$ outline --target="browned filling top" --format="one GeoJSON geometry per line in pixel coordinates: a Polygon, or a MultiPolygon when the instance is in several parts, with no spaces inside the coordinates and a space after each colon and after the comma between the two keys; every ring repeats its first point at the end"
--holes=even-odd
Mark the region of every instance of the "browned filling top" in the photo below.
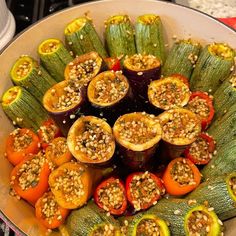
{"type": "Polygon", "coordinates": [[[54,182],[55,183],[53,187],[56,190],[62,191],[64,197],[67,202],[76,202],[78,198],[79,198],[84,195],[84,186],[81,179],[82,174],[84,171],[83,167],[82,169],[81,167],[80,170],[76,170],[70,169],[65,168],[61,173],[61,175],[57,176],[54,182]]]}
{"type": "Polygon", "coordinates": [[[197,96],[195,97],[191,100],[189,101],[188,105],[188,109],[195,113],[196,114],[203,118],[207,118],[208,117],[210,112],[209,107],[207,104],[206,100],[201,98],[197,96]]]}
{"type": "Polygon", "coordinates": [[[229,182],[229,184],[234,195],[236,196],[236,177],[232,177],[229,182]]]}
{"type": "Polygon", "coordinates": [[[86,121],[85,123],[84,121],[84,129],[76,138],[76,145],[75,150],[84,153],[89,158],[93,160],[101,160],[105,158],[103,157],[106,157],[108,153],[111,153],[113,145],[113,137],[111,133],[107,131],[99,124],[98,124],[91,122],[86,121]]]}
{"type": "Polygon", "coordinates": [[[130,188],[131,194],[133,200],[132,202],[136,210],[139,210],[145,206],[145,205],[150,203],[155,197],[160,195],[160,191],[156,183],[151,177],[150,173],[147,170],[146,172],[140,175],[134,176],[130,184],[130,188]]]}
{"type": "Polygon", "coordinates": [[[194,236],[207,236],[210,231],[212,222],[212,220],[211,216],[203,211],[193,211],[188,219],[187,226],[188,226],[189,234],[189,235],[194,236]]]}
{"type": "Polygon", "coordinates": [[[143,144],[149,141],[154,138],[157,134],[157,130],[153,129],[145,120],[137,119],[126,121],[123,119],[121,119],[119,123],[122,129],[121,129],[119,134],[121,139],[123,139],[131,143],[136,144],[143,144]]]}
{"type": "Polygon", "coordinates": [[[47,220],[49,224],[51,224],[53,219],[62,220],[62,216],[60,212],[58,203],[57,203],[53,194],[45,194],[41,201],[42,205],[41,204],[41,209],[43,217],[43,218],[47,220]]]}
{"type": "Polygon", "coordinates": [[[19,77],[19,79],[24,77],[28,74],[31,69],[31,63],[28,61],[22,61],[22,63],[18,65],[17,69],[16,70],[16,75],[18,79],[19,77]]]}
{"type": "Polygon", "coordinates": [[[103,225],[99,227],[92,232],[91,236],[115,236],[115,229],[113,225],[109,224],[104,224],[106,225],[103,225]]]}
{"type": "Polygon", "coordinates": [[[162,128],[163,128],[163,137],[164,139],[169,141],[172,142],[177,138],[186,138],[191,139],[195,138],[198,134],[199,133],[198,124],[195,119],[189,117],[189,115],[184,113],[178,112],[174,112],[169,118],[168,122],[165,123],[162,128]]]}
{"type": "Polygon", "coordinates": [[[159,236],[160,234],[160,228],[156,221],[153,219],[144,219],[138,224],[136,234],[138,236],[151,236],[149,235],[155,236],[159,236]]]}
{"type": "MultiPolygon", "coordinates": [[[[54,105],[53,103],[54,109],[61,110],[66,110],[70,107],[74,105],[79,103],[81,100],[81,85],[75,80],[69,80],[67,86],[63,88],[63,94],[57,98],[59,99],[57,101],[54,105]]],[[[53,89],[51,91],[52,96],[53,95],[57,92],[53,89]]]]}
{"type": "Polygon", "coordinates": [[[86,60],[77,64],[73,63],[75,62],[70,62],[69,65],[69,79],[76,79],[80,81],[83,85],[87,85],[90,81],[92,77],[95,70],[99,68],[95,59],[88,59],[90,60],[86,60]]]}
{"type": "Polygon", "coordinates": [[[99,200],[103,205],[103,209],[107,211],[112,208],[114,209],[118,209],[121,208],[122,204],[124,201],[124,195],[123,191],[120,187],[119,183],[119,179],[118,178],[115,182],[107,183],[103,188],[99,189],[98,194],[99,200]]]}
{"type": "Polygon", "coordinates": [[[155,57],[156,56],[150,55],[135,54],[131,56],[126,56],[124,64],[126,68],[137,71],[143,71],[155,68],[160,66],[160,61],[155,57]]]}
{"type": "Polygon", "coordinates": [[[212,157],[212,155],[209,151],[208,146],[209,148],[209,144],[206,139],[202,138],[203,137],[198,137],[191,145],[189,151],[190,155],[194,157],[194,159],[201,161],[203,160],[207,160],[212,157]]]}
{"type": "Polygon", "coordinates": [[[22,135],[20,131],[20,129],[16,129],[11,133],[11,137],[12,135],[14,139],[13,144],[13,148],[15,152],[18,152],[26,148],[30,145],[32,141],[32,138],[28,133],[27,131],[26,133],[22,135]]]}
{"type": "Polygon", "coordinates": [[[124,96],[127,92],[128,88],[128,84],[126,83],[118,76],[114,78],[108,77],[110,76],[105,76],[104,79],[97,80],[95,84],[94,85],[95,89],[94,90],[94,100],[101,103],[111,103],[119,100],[124,97],[124,96]]]}
{"type": "Polygon", "coordinates": [[[177,161],[173,166],[171,170],[171,175],[174,181],[178,182],[179,184],[184,186],[185,185],[192,185],[196,184],[194,180],[194,174],[192,170],[186,161],[186,160],[183,159],[183,161],[177,161]]]}
{"type": "Polygon", "coordinates": [[[39,183],[40,179],[40,173],[43,166],[46,161],[46,160],[45,156],[39,153],[39,154],[36,155],[35,154],[33,158],[27,161],[23,164],[21,166],[17,174],[18,175],[18,179],[19,185],[22,190],[26,190],[32,187],[32,188],[36,186],[39,183]]]}
{"type": "Polygon", "coordinates": [[[55,133],[56,133],[58,128],[57,127],[56,125],[52,124],[49,126],[44,126],[44,125],[40,127],[40,129],[42,132],[41,131],[42,137],[43,142],[48,143],[50,143],[53,139],[55,137],[55,133]]]}
{"type": "Polygon", "coordinates": [[[177,83],[173,81],[174,82],[166,82],[159,85],[161,86],[153,86],[149,88],[153,90],[153,92],[150,98],[154,105],[167,110],[168,109],[178,106],[182,106],[182,104],[186,96],[186,93],[190,92],[186,89],[186,86],[181,86],[177,84],[177,83]]]}

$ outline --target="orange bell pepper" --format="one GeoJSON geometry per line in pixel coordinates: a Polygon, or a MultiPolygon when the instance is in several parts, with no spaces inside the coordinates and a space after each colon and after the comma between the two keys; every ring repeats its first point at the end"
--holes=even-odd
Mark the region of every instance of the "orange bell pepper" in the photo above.
{"type": "Polygon", "coordinates": [[[38,136],[31,130],[26,128],[22,128],[20,129],[18,128],[13,131],[8,137],[6,141],[6,155],[8,160],[14,165],[16,165],[20,163],[27,155],[31,153],[34,154],[38,153],[38,152],[40,148],[40,144],[38,136]]]}
{"type": "Polygon", "coordinates": [[[57,228],[64,223],[64,222],[70,211],[67,209],[63,208],[59,206],[55,199],[55,196],[51,193],[53,192],[46,192],[42,197],[38,199],[35,205],[35,213],[36,217],[45,227],[49,229],[53,229],[57,228]]]}
{"type": "Polygon", "coordinates": [[[45,154],[47,159],[57,166],[59,166],[63,164],[64,163],[68,162],[72,159],[72,155],[69,150],[67,144],[67,139],[64,137],[58,137],[54,139],[53,139],[51,143],[46,149],[45,154]]]}
{"type": "MultiPolygon", "coordinates": [[[[201,174],[197,167],[188,159],[180,157],[172,160],[168,165],[164,173],[163,178],[162,178],[167,192],[172,195],[179,196],[186,194],[190,192],[196,188],[200,183],[201,179],[201,174]],[[184,184],[179,183],[178,181],[174,179],[173,172],[175,165],[178,162],[182,162],[188,165],[193,174],[193,179],[192,183],[184,184]]],[[[185,170],[186,169],[181,170],[181,171],[184,175],[185,170]]]]}
{"type": "Polygon", "coordinates": [[[18,195],[22,198],[26,200],[31,204],[34,205],[39,198],[47,191],[48,187],[48,181],[49,175],[51,171],[50,170],[49,164],[45,157],[42,153],[38,153],[33,155],[31,154],[27,156],[24,160],[14,167],[12,171],[10,176],[11,182],[11,186],[16,193],[18,195]]]}

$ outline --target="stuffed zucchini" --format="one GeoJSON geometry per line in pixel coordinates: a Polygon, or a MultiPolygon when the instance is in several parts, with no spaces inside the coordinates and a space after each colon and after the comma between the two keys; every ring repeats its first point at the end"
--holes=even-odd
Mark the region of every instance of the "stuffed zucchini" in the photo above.
{"type": "Polygon", "coordinates": [[[23,87],[29,92],[40,102],[42,102],[43,96],[46,91],[57,82],[47,73],[47,72],[43,67],[39,65],[37,61],[32,58],[24,55],[17,59],[17,60],[14,64],[10,72],[11,78],[14,84],[23,87]]]}
{"type": "Polygon", "coordinates": [[[152,55],[158,58],[161,62],[161,64],[163,64],[165,60],[166,55],[165,50],[164,38],[163,33],[163,29],[161,19],[158,15],[150,14],[144,14],[146,15],[139,16],[136,21],[135,26],[135,38],[137,50],[137,53],[141,54],[152,55]]]}
{"type": "Polygon", "coordinates": [[[80,55],[94,51],[98,53],[102,58],[106,58],[108,55],[93,25],[92,20],[87,17],[79,17],[71,22],[67,25],[64,31],[65,39],[66,43],[71,50],[72,50],[75,55],[80,55]]]}
{"type": "Polygon", "coordinates": [[[191,90],[196,91],[204,91],[213,94],[219,86],[232,72],[234,65],[234,59],[235,53],[233,49],[229,46],[225,44],[219,43],[213,43],[206,46],[201,53],[197,62],[190,80],[190,86],[191,90]]]}

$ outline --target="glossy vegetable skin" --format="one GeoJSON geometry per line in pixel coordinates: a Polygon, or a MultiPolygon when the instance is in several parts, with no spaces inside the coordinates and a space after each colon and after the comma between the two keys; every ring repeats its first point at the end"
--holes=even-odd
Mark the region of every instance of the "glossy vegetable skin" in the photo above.
{"type": "Polygon", "coordinates": [[[53,161],[51,162],[57,166],[63,165],[61,164],[68,162],[69,162],[72,158],[73,157],[69,150],[67,146],[67,141],[65,137],[58,137],[54,139],[53,139],[50,144],[46,149],[45,152],[46,158],[48,158],[48,160],[53,161]]]}
{"type": "MultiPolygon", "coordinates": [[[[190,153],[190,148],[191,146],[187,148],[184,152],[185,157],[193,162],[194,164],[199,165],[204,165],[208,163],[211,160],[213,152],[214,152],[215,148],[215,142],[213,138],[205,133],[201,133],[198,137],[206,141],[208,146],[207,148],[208,154],[208,158],[202,159],[199,159],[194,156],[194,153],[190,153]]],[[[201,158],[201,156],[199,157],[201,158]]],[[[200,151],[201,153],[201,150],[200,151]]]]}
{"type": "MultiPolygon", "coordinates": [[[[194,92],[193,92],[190,97],[190,101],[197,97],[200,99],[206,100],[204,101],[206,102],[209,112],[209,113],[207,117],[201,117],[199,114],[199,116],[201,120],[202,130],[205,130],[211,123],[214,116],[215,111],[214,109],[213,102],[213,98],[211,96],[204,92],[198,91],[194,92]]],[[[193,110],[192,110],[193,112],[195,111],[193,110]]]]}
{"type": "Polygon", "coordinates": [[[55,123],[53,119],[49,119],[43,122],[42,127],[41,125],[38,131],[39,140],[43,149],[45,150],[49,145],[51,141],[55,138],[62,136],[61,132],[59,128],[55,123]]]}
{"type": "Polygon", "coordinates": [[[104,61],[105,61],[107,66],[109,70],[117,71],[121,70],[121,63],[119,59],[115,57],[107,57],[109,58],[105,58],[104,61]]]}
{"type": "MultiPolygon", "coordinates": [[[[158,193],[153,196],[153,197],[149,202],[145,202],[141,203],[141,207],[140,208],[141,210],[145,210],[156,204],[156,203],[161,197],[165,192],[165,188],[161,179],[159,178],[154,174],[149,172],[150,176],[150,179],[155,183],[157,190],[158,188],[158,193]]],[[[125,184],[127,195],[128,200],[131,205],[135,206],[135,202],[139,199],[136,199],[132,193],[133,191],[132,181],[138,178],[144,174],[144,172],[135,172],[131,174],[126,178],[126,184],[125,184]]],[[[136,189],[141,189],[138,191],[145,193],[145,191],[139,186],[135,186],[136,189]]],[[[147,191],[146,194],[149,194],[147,191]]],[[[141,179],[140,181],[142,181],[141,179]]]]}
{"type": "Polygon", "coordinates": [[[7,158],[13,165],[17,165],[18,164],[22,161],[29,155],[27,154],[34,154],[38,153],[40,146],[39,138],[32,130],[25,128],[20,128],[22,129],[17,129],[12,132],[8,137],[6,141],[6,154],[7,158]],[[25,146],[21,147],[22,144],[21,141],[17,141],[17,139],[21,140],[25,136],[23,135],[28,135],[25,137],[31,141],[25,146]],[[15,140],[16,138],[16,142],[20,149],[19,150],[14,146],[15,144],[15,140]]]}
{"type": "Polygon", "coordinates": [[[120,179],[112,177],[109,178],[104,180],[99,184],[94,192],[94,199],[97,205],[101,208],[105,210],[110,212],[113,215],[119,215],[123,214],[126,210],[127,206],[126,191],[123,183],[120,179]],[[114,207],[112,208],[111,206],[109,209],[105,209],[104,204],[100,201],[99,197],[99,191],[101,191],[101,189],[105,189],[111,185],[113,184],[117,184],[119,189],[122,191],[123,195],[123,201],[121,205],[118,209],[114,207]]]}
{"type": "MultiPolygon", "coordinates": [[[[24,160],[14,167],[12,171],[10,176],[11,182],[11,186],[16,193],[18,195],[22,198],[29,202],[30,204],[34,206],[36,202],[48,189],[49,184],[48,183],[48,179],[51,172],[49,164],[46,160],[40,169],[39,176],[39,180],[37,184],[28,188],[29,189],[24,190],[20,187],[19,182],[20,172],[19,172],[23,165],[28,165],[32,160],[35,156],[33,155],[28,155],[24,160]]],[[[43,154],[39,154],[37,155],[42,155],[43,154]]],[[[42,158],[41,156],[39,157],[42,158]]]]}
{"type": "Polygon", "coordinates": [[[196,166],[188,159],[185,159],[180,157],[172,160],[168,165],[164,173],[162,178],[167,192],[168,193],[175,196],[179,196],[184,195],[190,192],[195,189],[199,185],[201,180],[201,176],[200,172],[196,166]],[[194,183],[191,183],[183,185],[176,181],[173,176],[172,173],[174,167],[177,162],[181,162],[186,163],[191,170],[193,174],[194,183]]]}
{"type": "Polygon", "coordinates": [[[48,204],[44,202],[48,198],[56,199],[55,198],[51,192],[46,192],[42,197],[38,199],[35,205],[35,213],[36,217],[41,223],[43,225],[48,229],[53,229],[57,228],[64,223],[64,222],[70,211],[67,209],[60,207],[55,201],[55,205],[52,207],[58,207],[57,211],[56,211],[54,216],[49,219],[46,217],[45,213],[44,204],[48,204]]]}

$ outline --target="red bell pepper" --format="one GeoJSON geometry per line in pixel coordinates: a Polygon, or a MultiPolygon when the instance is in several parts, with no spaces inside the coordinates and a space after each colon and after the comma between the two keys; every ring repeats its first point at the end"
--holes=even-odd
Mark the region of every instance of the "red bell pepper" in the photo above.
{"type": "Polygon", "coordinates": [[[127,207],[127,200],[125,188],[123,183],[120,179],[112,177],[110,177],[99,184],[96,189],[94,193],[94,199],[97,205],[101,208],[109,212],[114,215],[120,215],[124,213],[126,211],[127,207]]]}
{"type": "Polygon", "coordinates": [[[55,123],[53,119],[49,119],[45,121],[39,129],[38,132],[38,134],[42,148],[45,150],[49,145],[53,139],[58,137],[62,136],[62,134],[60,130],[56,124],[55,123]]]}
{"type": "Polygon", "coordinates": [[[117,71],[121,70],[121,66],[120,61],[118,58],[110,57],[109,58],[105,58],[105,61],[107,65],[109,70],[117,71]]]}
{"type": "Polygon", "coordinates": [[[197,91],[191,94],[188,106],[189,109],[195,113],[200,117],[201,121],[202,130],[205,130],[210,124],[214,116],[215,111],[214,110],[213,101],[212,97],[205,92],[197,91]],[[208,110],[208,115],[206,116],[202,116],[202,114],[200,112],[200,108],[199,104],[193,104],[193,100],[197,101],[195,100],[198,98],[202,100],[205,100],[205,104],[208,110]]]}
{"type": "Polygon", "coordinates": [[[180,80],[189,87],[190,87],[188,78],[180,74],[176,74],[178,73],[174,74],[173,74],[168,77],[173,77],[179,79],[180,80]]]}
{"type": "Polygon", "coordinates": [[[215,148],[215,142],[213,138],[205,133],[201,133],[194,143],[192,143],[184,152],[185,157],[192,161],[194,164],[198,165],[202,165],[206,164],[211,160],[213,152],[214,152],[215,148]]]}
{"type": "Polygon", "coordinates": [[[199,170],[198,169],[190,160],[185,158],[180,157],[172,160],[168,165],[164,173],[163,177],[164,185],[166,189],[167,192],[172,195],[179,196],[186,194],[190,192],[196,188],[200,183],[201,179],[201,175],[199,170]]]}
{"type": "Polygon", "coordinates": [[[13,131],[8,137],[6,141],[6,155],[8,160],[14,165],[16,165],[23,161],[25,157],[29,154],[35,154],[39,152],[40,146],[39,138],[32,130],[25,128],[18,129],[20,128],[18,128],[13,131]]]}
{"type": "Polygon", "coordinates": [[[161,197],[161,195],[165,193],[165,189],[161,179],[152,173],[151,173],[147,171],[145,172],[136,172],[129,175],[126,180],[126,188],[127,196],[128,200],[135,209],[136,211],[143,210],[144,210],[156,204],[157,202],[161,197]]]}

